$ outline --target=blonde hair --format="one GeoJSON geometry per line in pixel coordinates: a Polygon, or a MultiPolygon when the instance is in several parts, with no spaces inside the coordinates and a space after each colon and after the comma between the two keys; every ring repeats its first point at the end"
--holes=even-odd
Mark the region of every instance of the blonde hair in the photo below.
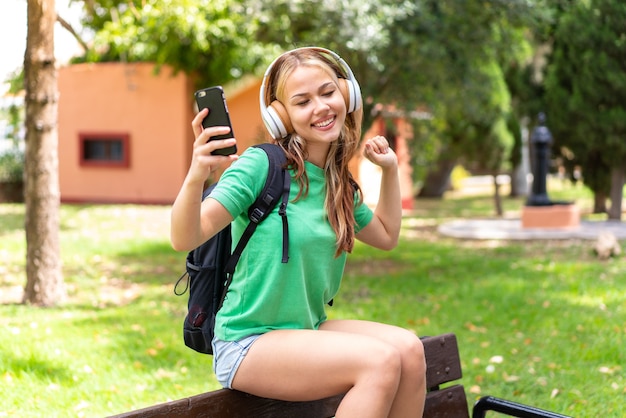
{"type": "MultiPolygon", "coordinates": [[[[360,109],[346,115],[344,125],[337,140],[332,142],[323,167],[326,181],[325,210],[330,224],[336,235],[336,257],[344,251],[351,252],[354,246],[355,232],[354,208],[356,196],[358,204],[362,202],[362,192],[348,169],[350,160],[357,154],[361,132],[362,112],[360,109]]],[[[339,78],[346,78],[342,68],[333,57],[315,48],[293,50],[279,57],[273,65],[267,77],[264,101],[266,105],[283,97],[286,81],[298,66],[320,67],[331,76],[339,89],[339,78]]],[[[288,166],[295,171],[295,178],[300,187],[296,200],[308,194],[309,181],[303,163],[307,159],[306,140],[294,132],[281,139],[272,140],[286,151],[288,166]]]]}

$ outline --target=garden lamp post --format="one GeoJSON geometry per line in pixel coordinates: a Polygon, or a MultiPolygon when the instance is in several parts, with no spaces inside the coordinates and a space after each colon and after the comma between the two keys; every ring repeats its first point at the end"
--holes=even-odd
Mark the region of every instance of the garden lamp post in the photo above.
{"type": "Polygon", "coordinates": [[[546,126],[546,115],[542,112],[538,114],[538,124],[534,129],[531,136],[531,146],[534,152],[532,153],[533,159],[533,175],[532,190],[526,204],[529,206],[548,206],[553,204],[548,197],[546,184],[548,171],[550,148],[552,141],[552,136],[549,130],[546,126]]]}

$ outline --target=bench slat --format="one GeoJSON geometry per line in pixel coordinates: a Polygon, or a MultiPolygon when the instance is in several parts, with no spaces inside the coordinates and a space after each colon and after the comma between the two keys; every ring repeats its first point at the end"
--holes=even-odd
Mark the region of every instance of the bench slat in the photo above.
{"type": "Polygon", "coordinates": [[[291,418],[296,416],[303,418],[316,418],[333,416],[343,396],[341,395],[317,401],[303,402],[286,402],[263,398],[233,390],[222,389],[217,391],[205,393],[186,398],[157,405],[138,410],[116,415],[115,418],[160,418],[183,417],[206,418],[226,417],[237,418],[262,417],[291,418]]]}
{"type": "Polygon", "coordinates": [[[428,388],[435,388],[439,385],[460,379],[462,376],[462,372],[460,358],[456,336],[451,333],[435,336],[422,338],[427,365],[426,379],[428,388]]]}
{"type": "Polygon", "coordinates": [[[436,391],[432,391],[427,394],[424,413],[423,416],[429,418],[469,418],[468,406],[464,389],[462,385],[455,385],[436,391]]]}

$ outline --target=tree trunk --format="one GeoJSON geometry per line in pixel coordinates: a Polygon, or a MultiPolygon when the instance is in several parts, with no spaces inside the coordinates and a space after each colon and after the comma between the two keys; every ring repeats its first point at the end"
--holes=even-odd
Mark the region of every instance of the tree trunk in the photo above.
{"type": "Polygon", "coordinates": [[[24,63],[26,100],[25,202],[26,206],[26,217],[25,221],[27,252],[26,257],[26,271],[27,279],[23,302],[41,306],[51,306],[62,302],[66,295],[61,269],[59,237],[59,220],[60,194],[58,177],[57,80],[54,53],[54,24],[56,19],[55,0],[28,0],[28,18],[27,41],[24,63]]]}
{"type": "Polygon", "coordinates": [[[595,191],[594,194],[594,205],[593,212],[594,214],[607,213],[606,201],[607,197],[605,193],[600,191],[595,191]]]}
{"type": "Polygon", "coordinates": [[[448,159],[444,157],[440,157],[435,168],[430,170],[427,174],[424,184],[417,197],[438,198],[442,198],[445,191],[449,189],[450,183],[450,176],[456,164],[456,159],[448,159]]]}
{"type": "Polygon", "coordinates": [[[613,167],[611,170],[611,188],[610,195],[611,205],[607,215],[610,220],[621,220],[622,207],[623,189],[626,176],[626,168],[623,166],[619,167],[613,167]]]}
{"type": "Polygon", "coordinates": [[[497,174],[495,174],[491,177],[493,177],[494,191],[494,202],[496,214],[497,217],[502,217],[504,212],[503,209],[500,188],[500,184],[498,183],[497,174]]]}

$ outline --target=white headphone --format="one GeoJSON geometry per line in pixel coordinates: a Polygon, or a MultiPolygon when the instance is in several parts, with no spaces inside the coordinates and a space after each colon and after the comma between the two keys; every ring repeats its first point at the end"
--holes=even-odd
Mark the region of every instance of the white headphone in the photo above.
{"type": "Polygon", "coordinates": [[[275,100],[267,106],[265,102],[265,98],[266,80],[274,64],[283,56],[292,52],[302,50],[311,50],[323,54],[331,56],[347,75],[344,79],[340,74],[339,83],[339,88],[343,96],[346,103],[347,113],[353,112],[361,107],[362,101],[360,87],[352,71],[345,61],[337,54],[327,49],[316,47],[302,47],[286,52],[274,60],[267,69],[263,77],[262,84],[260,88],[260,108],[263,121],[268,131],[274,140],[284,138],[294,131],[285,107],[277,100],[275,100]]]}

